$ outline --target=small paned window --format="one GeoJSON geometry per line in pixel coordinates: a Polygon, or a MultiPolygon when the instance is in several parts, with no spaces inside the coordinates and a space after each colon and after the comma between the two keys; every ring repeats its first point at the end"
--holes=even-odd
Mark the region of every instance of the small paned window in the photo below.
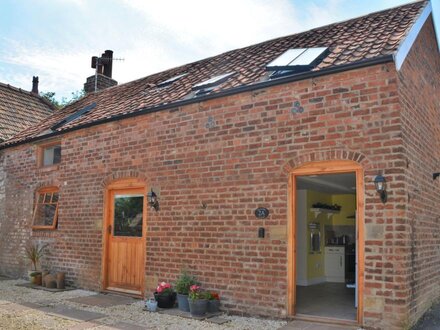
{"type": "Polygon", "coordinates": [[[39,146],[38,149],[38,154],[37,158],[39,167],[47,167],[56,165],[60,163],[61,161],[61,145],[60,141],[57,142],[39,146]]]}
{"type": "Polygon", "coordinates": [[[116,195],[114,201],[114,236],[142,237],[143,215],[143,203],[144,199],[143,195],[116,195]]]}
{"type": "Polygon", "coordinates": [[[33,224],[32,229],[55,229],[57,224],[58,208],[59,193],[58,188],[54,187],[42,189],[37,192],[35,210],[34,208],[33,224]]]}
{"type": "Polygon", "coordinates": [[[47,147],[43,149],[43,166],[48,166],[57,164],[61,162],[61,146],[59,145],[55,145],[53,146],[47,147]]]}

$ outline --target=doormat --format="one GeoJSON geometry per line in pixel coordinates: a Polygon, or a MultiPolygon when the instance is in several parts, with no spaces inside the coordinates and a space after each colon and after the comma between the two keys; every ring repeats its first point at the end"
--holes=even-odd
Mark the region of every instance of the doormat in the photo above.
{"type": "Polygon", "coordinates": [[[46,291],[54,293],[57,292],[61,292],[75,290],[76,288],[66,286],[64,289],[48,288],[38,285],[30,283],[23,283],[21,284],[15,284],[15,286],[22,287],[31,288],[33,289],[46,291]]]}

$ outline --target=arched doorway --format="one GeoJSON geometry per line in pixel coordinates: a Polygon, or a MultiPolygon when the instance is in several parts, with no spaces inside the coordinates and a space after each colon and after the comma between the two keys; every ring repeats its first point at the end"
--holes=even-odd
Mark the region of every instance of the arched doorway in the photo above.
{"type": "Polygon", "coordinates": [[[288,240],[288,289],[287,298],[289,315],[305,319],[340,319],[341,321],[354,322],[362,324],[363,307],[364,251],[364,169],[359,163],[349,160],[323,161],[309,162],[291,170],[289,178],[289,205],[288,240]],[[336,279],[329,276],[331,265],[331,258],[337,258],[340,269],[345,269],[346,261],[345,251],[347,250],[345,235],[331,237],[325,221],[307,219],[309,212],[326,213],[325,219],[330,218],[332,214],[338,212],[313,210],[309,207],[304,216],[299,215],[300,208],[305,206],[301,205],[301,188],[327,183],[329,191],[345,188],[338,182],[339,178],[341,182],[347,179],[351,186],[346,189],[353,189],[355,196],[353,200],[355,212],[354,222],[355,224],[354,235],[355,253],[355,264],[353,306],[353,319],[349,320],[337,315],[325,314],[320,315],[315,313],[311,315],[300,313],[300,311],[307,311],[306,307],[298,310],[299,305],[298,297],[298,279],[299,271],[303,269],[298,267],[298,262],[301,258],[302,249],[306,257],[321,254],[322,263],[316,262],[317,267],[323,267],[327,266],[327,270],[320,270],[325,274],[322,281],[343,282],[343,286],[349,284],[344,282],[347,278],[346,273],[341,274],[341,280],[336,279]],[[332,256],[330,250],[338,251],[342,255],[332,256]],[[342,246],[336,250],[336,245],[342,246]],[[328,254],[325,258],[326,248],[328,254]]]}

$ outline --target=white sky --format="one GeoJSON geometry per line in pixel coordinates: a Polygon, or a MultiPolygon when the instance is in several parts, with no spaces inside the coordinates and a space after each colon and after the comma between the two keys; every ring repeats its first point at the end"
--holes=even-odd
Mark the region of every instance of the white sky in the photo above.
{"type": "Polygon", "coordinates": [[[3,0],[0,4],[0,82],[7,83],[27,90],[31,89],[32,75],[38,75],[40,80],[40,91],[54,91],[59,98],[81,89],[87,77],[95,72],[90,67],[90,56],[99,55],[107,49],[113,50],[115,58],[124,58],[124,61],[116,61],[113,66],[113,78],[121,83],[136,79],[165,69],[273,38],[298,32],[409,2],[405,0],[373,0],[367,1],[331,0],[299,1],[291,0],[227,0],[217,1],[188,0],[184,1],[170,0],[93,0],[3,0]]]}

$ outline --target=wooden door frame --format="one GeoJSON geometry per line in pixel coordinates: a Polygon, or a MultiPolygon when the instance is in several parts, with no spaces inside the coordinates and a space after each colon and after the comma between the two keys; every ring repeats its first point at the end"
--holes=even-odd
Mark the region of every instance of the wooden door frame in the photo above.
{"type": "MultiPolygon", "coordinates": [[[[146,245],[147,223],[147,187],[146,183],[139,179],[134,178],[122,179],[116,180],[107,185],[104,191],[104,203],[102,237],[103,237],[101,275],[101,279],[102,291],[105,291],[108,286],[108,257],[109,249],[108,245],[109,241],[109,234],[107,230],[112,217],[110,211],[112,206],[111,203],[111,193],[116,190],[122,190],[143,189],[144,198],[143,227],[142,240],[143,250],[143,272],[145,273],[146,255],[146,245]]],[[[141,296],[144,297],[145,293],[145,275],[144,273],[141,285],[141,296]]]]}
{"type": "Polygon", "coordinates": [[[364,219],[365,209],[364,186],[364,169],[360,164],[353,161],[345,160],[333,160],[329,161],[324,161],[310,162],[296,168],[291,171],[289,176],[288,223],[288,269],[287,302],[287,312],[289,316],[295,316],[296,294],[296,177],[304,175],[339,174],[340,173],[355,173],[356,177],[356,188],[357,220],[356,233],[358,241],[358,266],[357,282],[358,284],[358,298],[357,323],[362,325],[363,321],[363,302],[364,280],[364,253],[365,249],[364,234],[364,219]]]}

